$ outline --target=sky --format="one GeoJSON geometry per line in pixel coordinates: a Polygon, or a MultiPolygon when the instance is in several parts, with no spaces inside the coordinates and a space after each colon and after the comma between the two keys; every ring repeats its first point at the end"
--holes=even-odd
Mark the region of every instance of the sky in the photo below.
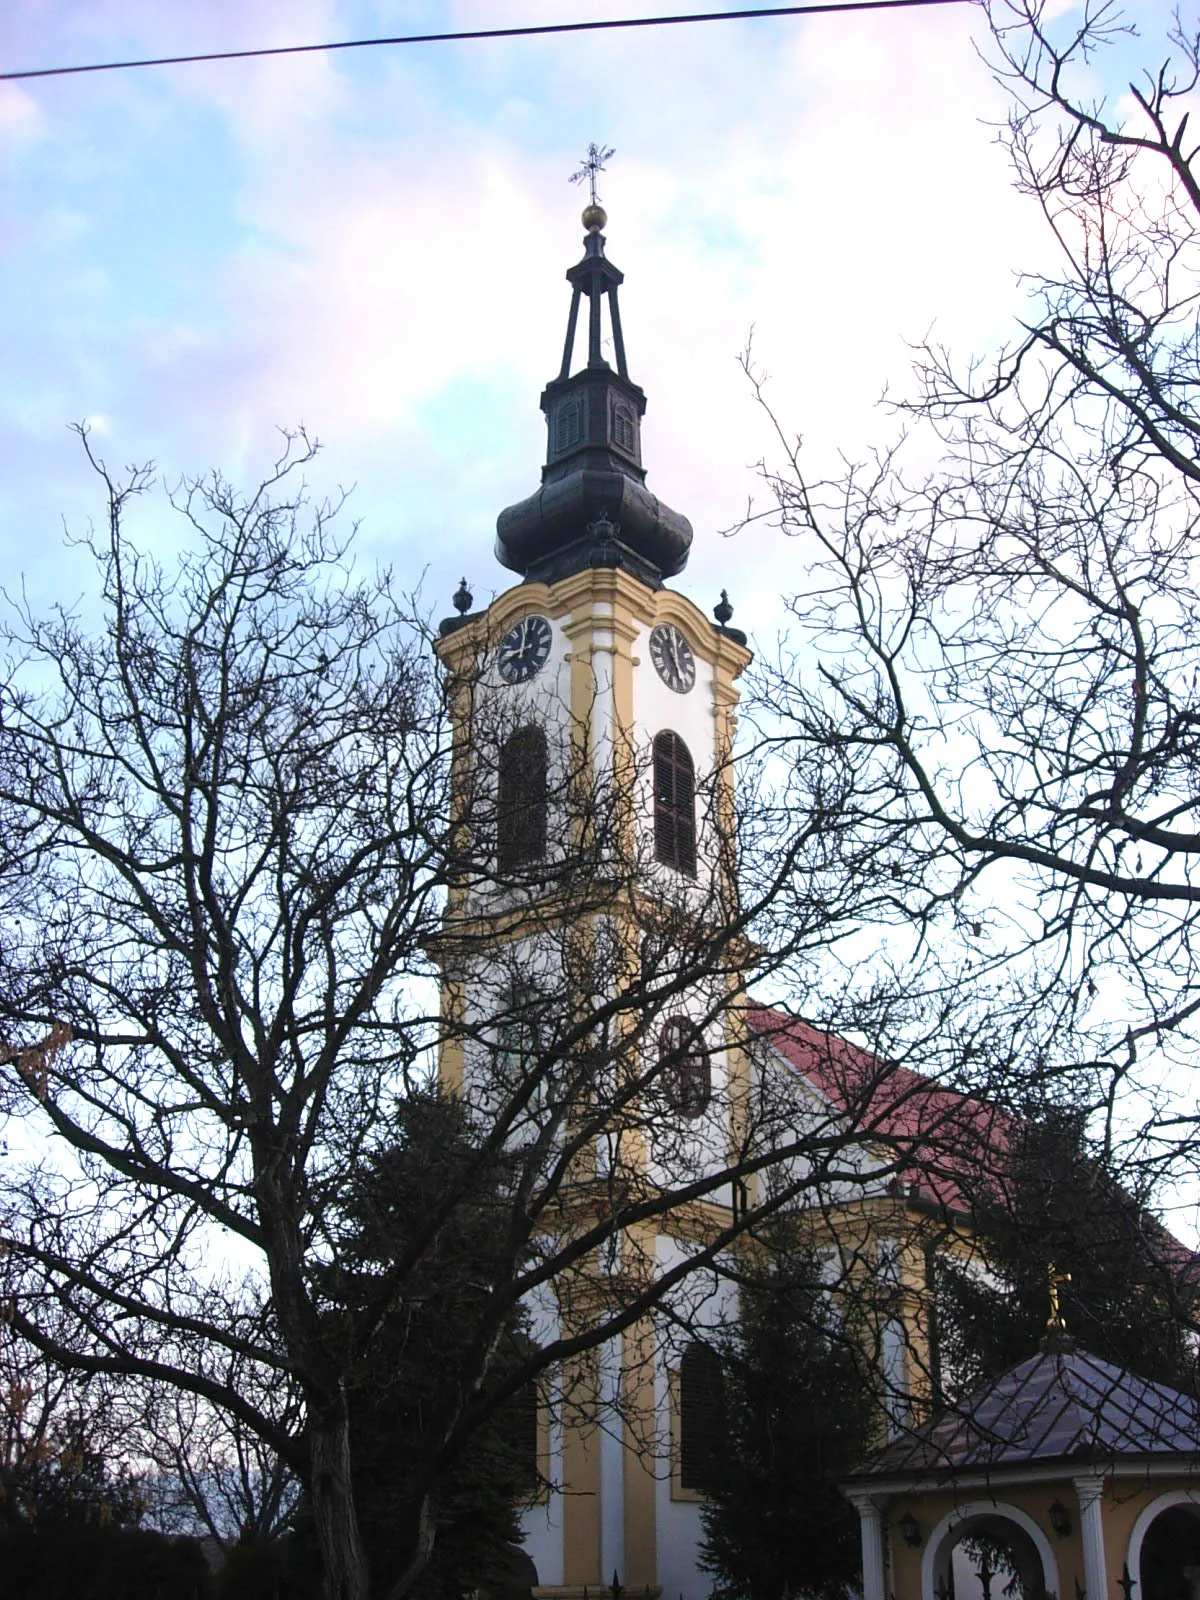
{"type": "MultiPolygon", "coordinates": [[[[787,618],[782,598],[803,588],[811,552],[763,524],[726,536],[760,494],[754,465],[780,448],[738,363],[749,339],[785,436],[803,436],[802,459],[815,476],[888,443],[899,426],[880,396],[912,394],[912,345],[931,337],[967,360],[1013,335],[1029,290],[1021,275],[1054,266],[1053,245],[1035,205],[1015,192],[997,130],[1008,104],[981,56],[983,21],[973,4],[886,13],[755,20],[566,37],[429,45],[0,83],[0,590],[25,590],[34,609],[92,604],[88,553],[63,541],[105,510],[69,425],[86,419],[111,466],[154,460],[166,485],[214,469],[250,489],[275,457],[279,429],[303,423],[324,445],[309,475],[317,494],[348,486],[362,562],[387,564],[436,620],[465,575],[480,606],[513,581],[492,556],[497,512],[535,490],[545,451],[539,392],[557,370],[569,301],[565,270],[582,255],[581,190],[568,182],[592,140],[616,149],[601,182],[610,257],[627,275],[620,299],[630,371],[649,397],[642,441],[650,488],[693,522],[693,556],[675,584],[707,610],[727,588],[738,624],[766,654],[787,618]]],[[[724,0],[255,0],[0,0],[0,62],[4,69],[425,31],[725,8],[724,0]]],[[[1156,48],[1132,38],[1097,65],[1096,92],[1119,91],[1156,48]]],[[[179,535],[159,500],[142,506],[136,531],[153,548],[171,549],[179,535]]],[[[1136,0],[1137,25],[1151,35],[1169,21],[1172,0],[1136,0]]],[[[1051,0],[1065,28],[1080,8],[1051,0]]]]}
{"type": "MultiPolygon", "coordinates": [[[[272,460],[278,429],[302,423],[323,441],[314,487],[352,486],[361,560],[384,562],[440,616],[463,574],[481,604],[510,581],[491,555],[496,513],[535,489],[545,448],[538,393],[557,368],[570,293],[563,273],[581,255],[581,191],[568,183],[592,140],[616,148],[601,182],[610,258],[626,273],[622,307],[631,374],[648,393],[644,446],[650,488],[694,523],[693,560],[677,584],[707,609],[727,587],[740,625],[765,642],[781,624],[780,595],[801,586],[805,550],[765,528],[725,538],[756,494],[755,464],[776,446],[737,360],[750,338],[783,428],[801,436],[813,471],[864,454],[896,430],[880,395],[911,392],[911,344],[931,335],[964,355],[985,352],[1010,333],[1023,301],[1020,273],[1045,263],[1049,244],[1035,208],[1015,193],[994,131],[1006,104],[976,50],[982,31],[974,6],[743,22],[565,37],[399,47],[0,84],[0,581],[42,606],[87,592],[86,554],[62,543],[103,509],[68,425],[86,418],[109,465],[154,460],[167,484],[215,467],[248,488],[272,460]]],[[[433,30],[631,15],[672,7],[654,0],[182,0],[6,0],[0,11],[0,60],[9,68],[433,30]]],[[[170,538],[159,505],[138,525],[147,541],[170,538]]]]}

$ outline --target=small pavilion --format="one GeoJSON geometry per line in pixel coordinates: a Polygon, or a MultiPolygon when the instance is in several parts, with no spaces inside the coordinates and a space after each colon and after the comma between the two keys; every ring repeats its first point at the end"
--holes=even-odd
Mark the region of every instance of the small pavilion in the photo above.
{"type": "Polygon", "coordinates": [[[1194,1397],[1137,1377],[1076,1348],[1057,1318],[1037,1354],[991,1382],[963,1403],[886,1445],[841,1486],[860,1514],[863,1556],[863,1600],[1160,1600],[1200,1600],[1200,1407],[1194,1397]]]}

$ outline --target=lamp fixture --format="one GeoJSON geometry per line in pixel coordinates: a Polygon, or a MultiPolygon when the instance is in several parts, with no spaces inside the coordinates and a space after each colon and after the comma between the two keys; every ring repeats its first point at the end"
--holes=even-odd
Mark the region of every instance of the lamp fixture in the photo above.
{"type": "Polygon", "coordinates": [[[1066,1538],[1070,1534],[1072,1525],[1070,1513],[1067,1507],[1056,1497],[1048,1508],[1048,1517],[1053,1531],[1059,1538],[1066,1538]]]}
{"type": "Polygon", "coordinates": [[[921,1546],[922,1536],[920,1525],[910,1511],[898,1519],[898,1526],[905,1545],[914,1548],[921,1546]]]}

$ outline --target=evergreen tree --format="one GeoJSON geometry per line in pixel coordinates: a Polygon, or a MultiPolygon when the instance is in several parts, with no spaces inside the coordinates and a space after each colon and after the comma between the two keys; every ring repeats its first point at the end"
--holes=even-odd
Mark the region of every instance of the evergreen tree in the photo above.
{"type": "Polygon", "coordinates": [[[124,1465],[113,1465],[85,1414],[73,1412],[52,1423],[36,1448],[14,1455],[0,1465],[0,1585],[6,1600],[191,1600],[208,1600],[213,1589],[201,1544],[190,1538],[174,1539],[140,1526],[146,1503],[143,1487],[124,1465]]]}
{"type": "Polygon", "coordinates": [[[941,1251],[930,1253],[936,1300],[938,1367],[935,1384],[951,1402],[1037,1352],[1047,1327],[1052,1274],[1059,1280],[1060,1308],[1069,1333],[1083,1350],[1150,1379],[1188,1390],[1194,1383],[1195,1362],[1189,1348],[1189,1329],[1195,1317],[1192,1256],[1164,1230],[1142,1199],[1123,1188],[1104,1159],[1089,1147],[1080,1116],[1059,1109],[1022,1124],[1013,1141],[1003,1178],[992,1180],[973,1206],[978,1254],[967,1261],[941,1251]]]}
{"type": "MultiPolygon", "coordinates": [[[[354,1376],[348,1392],[356,1505],[375,1592],[384,1592],[413,1543],[397,1534],[412,1515],[416,1469],[441,1449],[445,1420],[456,1408],[446,1389],[461,1368],[456,1356],[480,1326],[477,1302],[494,1291],[508,1245],[505,1155],[484,1156],[469,1136],[462,1104],[433,1094],[414,1094],[397,1107],[390,1147],[365,1164],[354,1182],[339,1243],[338,1268],[328,1277],[334,1338],[371,1349],[368,1360],[347,1363],[354,1376]],[[420,1265],[405,1270],[403,1305],[391,1303],[395,1264],[411,1253],[420,1265]]],[[[424,1600],[451,1600],[478,1588],[503,1589],[511,1585],[521,1506],[536,1490],[536,1394],[531,1384],[522,1384],[507,1403],[476,1431],[469,1448],[437,1475],[436,1542],[415,1591],[424,1600]]],[[[500,1389],[512,1381],[529,1349],[519,1309],[510,1320],[488,1383],[500,1389]]]]}
{"type": "Polygon", "coordinates": [[[713,1460],[704,1521],[703,1566],[717,1579],[717,1593],[733,1600],[779,1600],[789,1594],[811,1600],[842,1600],[860,1584],[860,1539],[857,1514],[837,1491],[836,1481],[864,1455],[875,1410],[875,1399],[861,1348],[845,1329],[831,1296],[822,1285],[819,1260],[775,1239],[765,1277],[744,1291],[739,1329],[724,1345],[727,1447],[713,1460]]]}

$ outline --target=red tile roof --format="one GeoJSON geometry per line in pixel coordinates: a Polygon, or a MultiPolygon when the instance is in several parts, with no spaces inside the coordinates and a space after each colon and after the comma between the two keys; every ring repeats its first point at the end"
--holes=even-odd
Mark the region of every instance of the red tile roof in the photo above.
{"type": "Polygon", "coordinates": [[[822,1031],[777,1009],[751,1002],[746,1011],[750,1032],[783,1059],[831,1108],[844,1114],[861,1137],[891,1167],[893,1192],[907,1194],[912,1201],[969,1213],[986,1186],[992,1193],[1006,1166],[1017,1119],[986,1101],[945,1087],[907,1068],[894,1065],[832,1033],[822,1031]]]}
{"type": "MultiPolygon", "coordinates": [[[[993,1205],[1005,1198],[1011,1177],[1009,1158],[1020,1125],[1019,1118],[982,1098],[946,1088],[908,1068],[896,1065],[832,1033],[822,1031],[782,1010],[750,1001],[745,1014],[751,1034],[768,1046],[836,1112],[843,1114],[856,1135],[891,1168],[890,1189],[915,1205],[969,1216],[980,1203],[993,1205]]],[[[1200,1284],[1200,1256],[1148,1214],[1144,1220],[1162,1262],[1175,1276],[1178,1283],[1200,1284]]]]}

